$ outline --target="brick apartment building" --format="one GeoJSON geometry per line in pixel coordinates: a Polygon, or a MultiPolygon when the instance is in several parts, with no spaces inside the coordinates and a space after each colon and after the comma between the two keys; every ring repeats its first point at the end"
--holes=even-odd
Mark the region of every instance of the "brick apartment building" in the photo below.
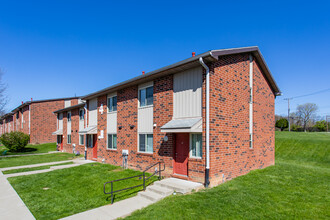
{"type": "Polygon", "coordinates": [[[30,135],[30,143],[34,144],[39,143],[45,143],[56,142],[56,136],[53,136],[52,133],[56,128],[56,115],[54,115],[52,111],[72,105],[78,104],[78,97],[70,97],[68,98],[63,98],[43,100],[30,101],[23,103],[9,113],[5,115],[0,118],[0,126],[1,124],[0,132],[3,133],[14,131],[20,131],[30,135]]]}
{"type": "Polygon", "coordinates": [[[84,144],[87,148],[87,158],[116,165],[121,165],[123,160],[122,151],[128,151],[128,167],[141,170],[159,161],[164,161],[166,169],[166,175],[213,185],[217,185],[222,182],[247,173],[251,170],[263,168],[274,164],[274,101],[276,96],[280,95],[280,91],[269,70],[257,46],[242,48],[219,50],[212,50],[145,74],[82,97],[86,103],[57,111],[58,119],[56,131],[62,142],[61,148],[65,151],[73,151],[73,143],[82,152],[84,144]],[[79,118],[79,112],[86,113],[79,118]]]}

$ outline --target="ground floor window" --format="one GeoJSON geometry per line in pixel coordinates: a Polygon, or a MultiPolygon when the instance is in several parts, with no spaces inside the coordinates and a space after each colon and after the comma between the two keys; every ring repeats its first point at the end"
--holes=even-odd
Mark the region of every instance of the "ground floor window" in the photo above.
{"type": "Polygon", "coordinates": [[[153,153],[153,134],[139,134],[139,152],[142,152],[153,153]]]}
{"type": "Polygon", "coordinates": [[[191,155],[192,157],[196,157],[201,158],[202,156],[202,135],[201,133],[197,133],[195,134],[191,134],[191,142],[190,140],[191,155]]]}
{"type": "Polygon", "coordinates": [[[88,147],[93,147],[93,135],[88,135],[87,137],[88,141],[87,139],[88,147]]]}
{"type": "Polygon", "coordinates": [[[71,134],[68,134],[67,137],[67,144],[71,144],[71,134]]]}
{"type": "Polygon", "coordinates": [[[79,143],[80,145],[84,145],[84,135],[79,135],[79,143]]]}
{"type": "Polygon", "coordinates": [[[108,134],[108,140],[107,149],[117,149],[117,135],[115,134],[108,134]]]}

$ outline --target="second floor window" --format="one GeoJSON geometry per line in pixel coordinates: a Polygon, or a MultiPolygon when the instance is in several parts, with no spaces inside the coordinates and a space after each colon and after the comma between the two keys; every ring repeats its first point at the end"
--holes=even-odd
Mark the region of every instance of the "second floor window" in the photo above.
{"type": "Polygon", "coordinates": [[[113,96],[113,97],[108,98],[108,111],[110,112],[117,111],[117,96],[113,96]]]}
{"type": "Polygon", "coordinates": [[[153,105],[153,86],[145,88],[139,90],[139,99],[140,107],[148,106],[153,105]]]}
{"type": "Polygon", "coordinates": [[[71,120],[71,112],[68,112],[67,115],[67,119],[69,123],[71,120]]]}
{"type": "Polygon", "coordinates": [[[84,111],[85,110],[81,109],[79,111],[79,118],[80,120],[84,120],[84,111]]]}

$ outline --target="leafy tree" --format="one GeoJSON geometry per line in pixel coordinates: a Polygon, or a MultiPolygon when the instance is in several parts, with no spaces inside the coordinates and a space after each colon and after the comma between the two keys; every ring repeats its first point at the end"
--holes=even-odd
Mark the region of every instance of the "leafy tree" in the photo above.
{"type": "Polygon", "coordinates": [[[276,127],[281,129],[282,132],[285,128],[288,128],[288,120],[284,118],[280,118],[282,119],[277,120],[275,125],[276,127]]]}
{"type": "Polygon", "coordinates": [[[318,106],[316,104],[312,103],[304,103],[306,104],[299,105],[297,106],[297,110],[296,115],[301,119],[303,126],[304,131],[306,132],[306,127],[309,121],[314,117],[315,117],[315,114],[318,109],[318,106]]]}
{"type": "Polygon", "coordinates": [[[313,126],[316,128],[320,131],[326,131],[327,127],[326,121],[324,120],[320,121],[317,121],[315,125],[313,126]]]}

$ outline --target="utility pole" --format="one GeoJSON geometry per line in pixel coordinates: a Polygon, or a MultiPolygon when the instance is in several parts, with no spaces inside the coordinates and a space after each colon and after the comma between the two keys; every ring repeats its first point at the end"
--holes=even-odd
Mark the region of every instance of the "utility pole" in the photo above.
{"type": "Polygon", "coordinates": [[[291,130],[290,125],[290,99],[293,99],[291,98],[287,98],[283,100],[288,100],[288,125],[289,131],[290,133],[290,128],[291,130]]]}

